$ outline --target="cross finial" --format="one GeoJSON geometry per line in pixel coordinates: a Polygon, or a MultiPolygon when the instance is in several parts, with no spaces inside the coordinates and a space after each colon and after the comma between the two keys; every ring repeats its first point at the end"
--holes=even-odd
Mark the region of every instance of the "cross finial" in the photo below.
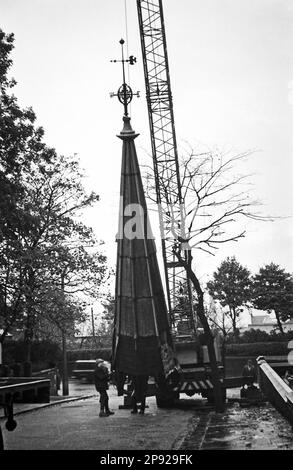
{"type": "Polygon", "coordinates": [[[119,60],[111,60],[111,62],[121,62],[122,64],[123,79],[123,83],[118,90],[116,94],[112,92],[109,97],[117,96],[119,100],[124,106],[124,115],[128,117],[128,104],[131,102],[134,95],[139,97],[139,92],[133,93],[131,87],[126,84],[125,77],[125,62],[129,62],[130,65],[134,65],[136,62],[136,58],[132,54],[128,59],[124,59],[124,43],[126,42],[122,38],[119,42],[121,45],[121,55],[123,57],[119,60]]]}

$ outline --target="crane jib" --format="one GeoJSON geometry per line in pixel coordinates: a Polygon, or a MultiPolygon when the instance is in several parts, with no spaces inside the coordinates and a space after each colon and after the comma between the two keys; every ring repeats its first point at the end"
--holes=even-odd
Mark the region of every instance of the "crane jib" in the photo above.
{"type": "Polygon", "coordinates": [[[171,87],[162,0],[137,0],[137,6],[146,91],[153,161],[154,175],[157,198],[159,205],[159,218],[161,235],[166,287],[169,311],[175,336],[179,325],[183,325],[194,336],[196,327],[193,307],[191,287],[187,277],[185,268],[175,258],[173,248],[176,241],[174,237],[174,227],[179,228],[179,232],[184,225],[182,210],[181,184],[178,157],[171,87]],[[178,297],[184,293],[184,302],[178,302],[178,297]]]}

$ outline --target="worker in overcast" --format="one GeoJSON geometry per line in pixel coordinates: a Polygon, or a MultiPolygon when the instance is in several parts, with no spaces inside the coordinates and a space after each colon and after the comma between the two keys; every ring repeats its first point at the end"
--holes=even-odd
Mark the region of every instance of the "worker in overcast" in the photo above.
{"type": "Polygon", "coordinates": [[[256,372],[255,367],[252,360],[248,360],[245,366],[243,367],[242,376],[246,378],[246,385],[253,385],[257,378],[256,376],[256,372]]]}
{"type": "Polygon", "coordinates": [[[110,376],[109,371],[106,365],[102,359],[96,359],[96,366],[94,372],[94,381],[95,387],[97,391],[100,395],[100,410],[99,417],[107,417],[115,413],[109,409],[109,398],[107,392],[109,386],[110,376]]]}
{"type": "Polygon", "coordinates": [[[137,414],[138,410],[138,403],[140,403],[140,409],[139,414],[144,414],[146,403],[146,399],[148,383],[148,375],[136,375],[132,376],[132,381],[133,391],[131,396],[132,404],[132,409],[131,413],[133,414],[137,414]]]}

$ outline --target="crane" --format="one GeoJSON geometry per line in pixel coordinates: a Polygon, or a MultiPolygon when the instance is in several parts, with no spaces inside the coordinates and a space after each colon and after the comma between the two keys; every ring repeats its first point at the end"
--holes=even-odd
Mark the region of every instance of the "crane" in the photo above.
{"type": "Polygon", "coordinates": [[[182,210],[182,199],[178,155],[173,106],[164,20],[162,0],[137,0],[137,6],[143,62],[151,141],[154,173],[162,246],[167,300],[173,333],[175,341],[180,339],[180,326],[184,325],[191,337],[196,337],[196,320],[193,307],[191,286],[186,274],[185,269],[175,257],[173,250],[175,240],[173,227],[177,231],[184,227],[184,221],[182,210]],[[178,297],[179,293],[184,293],[184,304],[178,304],[178,297]]]}

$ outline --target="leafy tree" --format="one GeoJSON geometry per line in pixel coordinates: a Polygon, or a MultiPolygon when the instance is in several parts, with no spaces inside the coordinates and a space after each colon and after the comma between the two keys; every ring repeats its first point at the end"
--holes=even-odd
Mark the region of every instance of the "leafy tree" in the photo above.
{"type": "Polygon", "coordinates": [[[14,37],[0,30],[0,78],[1,96],[0,119],[0,326],[3,330],[0,341],[4,341],[7,334],[12,328],[22,328],[28,347],[34,337],[40,330],[43,320],[52,322],[63,330],[75,320],[84,318],[83,312],[85,301],[80,299],[80,295],[97,297],[99,287],[107,276],[106,259],[99,251],[99,244],[91,229],[78,220],[82,210],[91,206],[100,199],[93,191],[88,195],[83,186],[83,174],[76,158],[58,156],[54,150],[46,146],[43,141],[43,129],[35,127],[35,115],[31,108],[21,109],[11,91],[16,81],[9,79],[7,74],[12,63],[10,56],[13,46],[14,37]]]}
{"type": "Polygon", "coordinates": [[[271,263],[259,269],[259,273],[254,276],[253,281],[253,304],[255,308],[275,313],[275,315],[280,332],[284,334],[282,322],[293,317],[293,278],[292,274],[287,272],[278,265],[273,263],[271,263]]]}
{"type": "Polygon", "coordinates": [[[233,332],[236,333],[237,329],[237,320],[243,310],[242,308],[251,298],[251,284],[250,273],[248,269],[244,267],[232,256],[223,261],[217,270],[213,275],[213,279],[207,283],[207,286],[209,293],[214,299],[219,301],[221,306],[229,308],[227,314],[231,319],[233,327],[233,332]]]}
{"type": "Polygon", "coordinates": [[[46,290],[52,291],[52,286],[66,296],[82,293],[94,295],[106,271],[105,264],[106,258],[96,251],[97,241],[91,229],[79,221],[77,217],[81,210],[93,204],[98,200],[98,196],[94,193],[87,195],[82,185],[82,175],[77,161],[71,158],[57,157],[52,162],[36,167],[32,173],[32,177],[28,179],[24,201],[27,209],[32,216],[29,235],[23,238],[19,233],[25,251],[29,254],[26,259],[26,303],[27,323],[26,332],[31,338],[34,327],[34,319],[38,316],[35,307],[37,303],[44,305],[42,298],[46,294],[46,290]]]}
{"type": "Polygon", "coordinates": [[[49,149],[42,141],[44,132],[42,128],[35,126],[36,116],[31,108],[21,109],[17,102],[17,98],[11,93],[11,89],[15,86],[16,80],[8,78],[8,71],[12,64],[10,54],[13,49],[14,38],[13,34],[5,34],[0,28],[0,141],[0,241],[4,235],[13,238],[15,225],[21,216],[25,217],[18,205],[22,198],[23,182],[23,175],[29,173],[32,162],[48,161],[55,153],[53,149],[49,149]]]}
{"type": "Polygon", "coordinates": [[[27,175],[22,204],[30,220],[29,227],[19,226],[16,233],[21,247],[23,266],[23,281],[25,305],[25,339],[29,347],[34,335],[40,316],[45,318],[49,316],[51,321],[55,321],[64,333],[68,322],[68,312],[72,312],[70,324],[76,319],[76,313],[81,312],[80,308],[66,308],[66,303],[71,305],[74,299],[79,304],[76,295],[81,293],[95,297],[99,287],[106,274],[106,259],[97,249],[98,243],[91,229],[79,221],[77,217],[81,210],[94,204],[99,198],[95,193],[87,194],[82,185],[82,175],[77,161],[71,158],[60,157],[56,156],[51,162],[32,167],[29,175],[27,175]],[[55,293],[58,299],[54,308],[47,309],[52,304],[48,299],[48,293],[55,293]],[[57,312],[56,305],[60,307],[57,312]]]}
{"type": "Polygon", "coordinates": [[[31,216],[24,206],[23,201],[25,189],[25,178],[30,174],[33,163],[49,162],[55,155],[54,150],[47,147],[43,142],[43,129],[35,127],[35,115],[31,108],[21,109],[16,98],[11,91],[16,82],[8,77],[8,71],[12,64],[10,54],[13,48],[14,34],[6,34],[0,29],[0,325],[3,329],[0,341],[3,341],[12,325],[16,324],[22,314],[25,294],[24,281],[24,268],[23,261],[25,257],[22,249],[22,245],[17,233],[21,227],[23,234],[30,228],[31,216]]]}

